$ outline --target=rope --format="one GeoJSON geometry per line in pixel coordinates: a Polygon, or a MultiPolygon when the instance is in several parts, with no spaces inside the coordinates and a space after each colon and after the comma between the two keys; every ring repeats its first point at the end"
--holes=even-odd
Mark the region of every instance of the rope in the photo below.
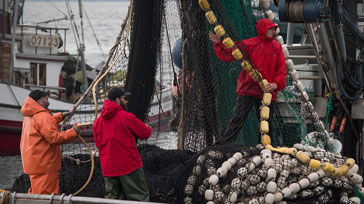
{"type": "MultiPolygon", "coordinates": [[[[124,42],[125,42],[124,46],[112,63],[107,69],[104,73],[100,72],[96,78],[97,78],[97,80],[93,82],[83,95],[75,105],[70,112],[73,113],[76,109],[84,100],[90,91],[90,89],[92,85],[92,90],[94,103],[95,111],[95,120],[96,120],[98,113],[98,109],[97,107],[98,105],[96,97],[96,87],[98,84],[114,66],[118,58],[123,54],[126,47],[126,43],[130,33],[131,19],[131,15],[133,4],[133,0],[131,0],[131,2],[128,13],[125,19],[126,20],[128,21],[128,25],[127,32],[124,38],[124,42]]],[[[86,182],[78,191],[72,194],[73,195],[77,195],[83,190],[84,190],[89,183],[91,181],[94,170],[94,160],[92,152],[89,146],[83,138],[79,135],[78,136],[78,137],[87,148],[89,152],[91,160],[91,167],[90,174],[87,181],[86,182]]],[[[86,123],[77,125],[77,127],[84,126],[92,125],[94,123],[92,122],[88,123],[86,123]]],[[[70,116],[64,120],[62,126],[64,126],[65,122],[69,120],[70,116]]],[[[109,52],[109,61],[113,52],[109,52]]],[[[120,36],[124,29],[122,25],[122,31],[121,29],[120,36]]],[[[120,39],[119,38],[116,43],[120,43],[120,39]]],[[[118,46],[113,46],[112,50],[116,48],[118,46]]],[[[104,68],[106,66],[108,62],[105,62],[104,68]]],[[[123,23],[125,26],[126,21],[123,23]]]]}
{"type": "Polygon", "coordinates": [[[327,104],[327,111],[325,124],[324,128],[325,126],[325,130],[327,128],[328,120],[328,119],[330,112],[331,111],[333,110],[332,101],[332,94],[330,94],[329,100],[327,104]]]}
{"type": "Polygon", "coordinates": [[[82,163],[87,163],[91,161],[91,159],[83,161],[79,159],[76,159],[70,156],[67,155],[62,157],[76,162],[78,165],[82,163]]]}
{"type": "MultiPolygon", "coordinates": [[[[77,102],[72,108],[69,112],[72,113],[69,115],[63,120],[62,125],[62,129],[63,129],[65,125],[69,120],[70,119],[72,114],[76,111],[77,107],[85,101],[88,95],[92,90],[93,86],[98,78],[101,77],[102,73],[108,68],[107,64],[108,65],[115,51],[115,50],[118,46],[118,45],[121,41],[121,36],[124,31],[126,23],[129,18],[130,14],[130,12],[128,12],[121,26],[120,32],[119,33],[117,37],[113,47],[110,49],[108,58],[104,64],[103,68],[102,69],[96,77],[96,78],[90,85],[81,97],[77,102]]],[[[77,126],[87,125],[89,124],[80,124],[77,126]]],[[[131,7],[129,7],[129,10],[131,10],[131,7]]],[[[98,104],[96,103],[95,103],[96,105],[98,104]]]]}
{"type": "Polygon", "coordinates": [[[79,194],[82,190],[84,190],[91,180],[93,175],[94,169],[94,158],[91,150],[89,146],[83,138],[79,135],[78,136],[78,137],[87,148],[89,152],[91,161],[91,167],[90,174],[87,181],[86,182],[78,191],[72,194],[73,196],[74,194],[74,196],[79,194]]]}
{"type": "MultiPolygon", "coordinates": [[[[124,43],[124,46],[112,63],[105,72],[94,84],[92,90],[94,103],[95,109],[95,120],[97,119],[98,113],[97,103],[96,94],[96,87],[99,82],[106,76],[113,67],[117,61],[119,57],[123,54],[126,47],[126,43],[124,43]]],[[[131,5],[129,9],[128,20],[128,27],[127,32],[124,39],[124,42],[127,42],[128,37],[130,33],[131,21],[131,15],[133,4],[133,0],[131,0],[131,5]]],[[[93,123],[92,121],[91,124],[93,123]]]]}

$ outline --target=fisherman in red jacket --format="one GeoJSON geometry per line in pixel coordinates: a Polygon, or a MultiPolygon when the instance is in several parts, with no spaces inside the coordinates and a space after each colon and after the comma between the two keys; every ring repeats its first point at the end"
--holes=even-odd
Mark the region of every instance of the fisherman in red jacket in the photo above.
{"type": "Polygon", "coordinates": [[[105,198],[127,200],[150,201],[149,191],[144,173],[142,160],[136,146],[136,142],[134,136],[142,140],[150,138],[151,132],[151,128],[146,125],[134,115],[131,113],[127,112],[127,105],[126,96],[131,94],[119,88],[113,87],[108,93],[108,99],[104,103],[101,114],[95,121],[93,126],[94,140],[96,145],[99,150],[99,156],[103,175],[105,179],[105,198]]]}
{"type": "MultiPolygon", "coordinates": [[[[267,91],[272,93],[272,102],[270,106],[270,114],[269,118],[270,130],[269,135],[273,137],[273,126],[271,121],[274,110],[277,92],[285,88],[286,78],[286,67],[285,58],[280,44],[273,39],[278,25],[268,19],[260,19],[257,23],[256,27],[258,35],[259,36],[248,39],[235,42],[235,43],[243,52],[248,54],[249,60],[254,64],[256,69],[262,74],[262,79],[268,80],[267,91]]],[[[232,118],[227,124],[221,136],[216,143],[232,142],[236,139],[252,107],[255,106],[258,115],[261,103],[263,92],[258,83],[253,80],[249,75],[249,74],[242,69],[238,78],[237,83],[236,92],[238,95],[235,106],[234,116],[232,118]]],[[[232,55],[232,50],[225,47],[219,36],[210,32],[209,36],[213,44],[214,50],[216,55],[220,60],[230,62],[234,61],[235,59],[232,55]]]]}

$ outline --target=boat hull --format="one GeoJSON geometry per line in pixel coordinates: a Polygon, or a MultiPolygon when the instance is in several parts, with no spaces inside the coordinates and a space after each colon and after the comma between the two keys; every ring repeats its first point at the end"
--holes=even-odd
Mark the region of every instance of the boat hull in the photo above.
{"type": "Polygon", "coordinates": [[[8,156],[19,155],[20,153],[20,143],[22,126],[22,122],[16,121],[12,121],[0,120],[0,138],[2,142],[0,142],[0,155],[3,156],[8,156]]]}

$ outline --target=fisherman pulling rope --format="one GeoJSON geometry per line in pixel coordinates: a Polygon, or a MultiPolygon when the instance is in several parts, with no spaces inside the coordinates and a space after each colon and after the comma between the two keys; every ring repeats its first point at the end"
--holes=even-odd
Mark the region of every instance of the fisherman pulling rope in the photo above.
{"type": "Polygon", "coordinates": [[[24,117],[21,140],[20,146],[24,172],[30,176],[31,186],[28,193],[35,194],[59,194],[59,172],[61,169],[61,154],[60,145],[68,142],[76,138],[78,134],[82,134],[76,126],[71,129],[59,132],[57,126],[70,112],[51,114],[48,108],[49,104],[47,93],[39,90],[35,90],[30,92],[29,96],[22,107],[21,111],[24,117]]]}
{"type": "MultiPolygon", "coordinates": [[[[248,58],[255,66],[255,69],[261,73],[261,78],[268,81],[265,92],[272,94],[272,100],[270,107],[268,122],[272,124],[271,120],[274,110],[277,92],[285,88],[286,78],[286,67],[285,58],[280,44],[274,40],[275,35],[278,25],[267,19],[260,19],[256,26],[258,36],[248,39],[235,42],[236,45],[245,53],[244,58],[248,58]]],[[[234,115],[228,123],[218,141],[218,143],[233,142],[237,137],[249,113],[253,106],[254,106],[259,119],[259,115],[261,106],[261,101],[264,93],[261,87],[253,79],[248,72],[250,64],[244,64],[237,81],[236,93],[238,94],[236,102],[234,115]]],[[[218,35],[211,32],[209,34],[210,40],[215,44],[213,44],[216,55],[220,60],[231,62],[236,60],[232,53],[235,48],[226,48],[218,35]]],[[[273,136],[273,125],[270,125],[268,135],[273,136]]]]}

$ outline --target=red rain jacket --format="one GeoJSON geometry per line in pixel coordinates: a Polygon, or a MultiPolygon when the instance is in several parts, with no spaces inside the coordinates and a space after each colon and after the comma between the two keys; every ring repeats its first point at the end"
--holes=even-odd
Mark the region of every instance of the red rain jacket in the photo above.
{"type": "MultiPolygon", "coordinates": [[[[246,49],[251,61],[254,63],[256,69],[262,74],[262,78],[267,80],[268,82],[277,84],[277,89],[272,92],[273,97],[272,100],[276,100],[277,92],[285,88],[286,78],[286,67],[285,58],[280,44],[271,38],[266,37],[266,31],[270,28],[278,26],[269,19],[262,19],[258,21],[256,28],[258,33],[257,37],[235,42],[235,43],[243,52],[244,48],[242,41],[245,45],[246,49]]],[[[247,71],[242,69],[238,78],[236,92],[240,95],[246,95],[260,98],[263,96],[263,92],[258,83],[252,80],[247,71]]],[[[233,49],[226,48],[221,40],[219,43],[213,45],[217,57],[221,60],[231,62],[235,60],[231,53],[233,49]]]]}
{"type": "Polygon", "coordinates": [[[142,140],[150,138],[151,133],[151,129],[135,116],[131,113],[127,112],[119,105],[113,101],[107,99],[104,103],[101,114],[95,121],[93,127],[94,140],[96,145],[99,150],[99,156],[103,175],[107,177],[112,177],[126,175],[143,166],[141,158],[137,149],[134,136],[135,136],[142,140]]]}

